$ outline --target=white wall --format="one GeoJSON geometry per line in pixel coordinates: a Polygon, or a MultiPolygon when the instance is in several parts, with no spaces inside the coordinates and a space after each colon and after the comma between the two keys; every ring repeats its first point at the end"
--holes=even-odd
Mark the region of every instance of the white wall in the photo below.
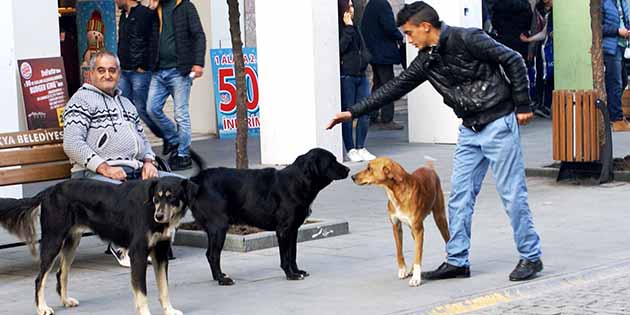
{"type": "MultiPolygon", "coordinates": [[[[442,97],[427,81],[409,94],[408,99],[409,141],[419,143],[456,143],[458,127],[462,120],[457,118],[452,109],[444,104],[442,97]]],[[[481,27],[481,0],[424,0],[430,5],[435,8],[442,20],[447,24],[452,26],[481,27]]],[[[418,52],[416,48],[408,44],[407,49],[408,65],[414,59],[418,52]]],[[[406,0],[405,3],[411,3],[415,0],[406,0]]]]}
{"type": "Polygon", "coordinates": [[[322,147],[332,152],[340,161],[342,157],[341,128],[337,127],[331,131],[324,130],[326,124],[336,112],[340,111],[340,96],[338,44],[337,7],[334,0],[292,0],[290,11],[296,14],[282,13],[280,18],[278,8],[280,4],[275,1],[256,1],[258,67],[259,73],[261,136],[261,158],[263,164],[289,164],[299,155],[314,147],[322,147]],[[296,49],[286,50],[287,42],[296,49]]]}
{"type": "MultiPolygon", "coordinates": [[[[209,50],[210,50],[213,37],[212,31],[212,12],[214,4],[222,1],[214,0],[192,0],[198,11],[206,37],[206,46],[204,74],[201,78],[195,79],[192,88],[190,98],[190,110],[192,129],[193,132],[206,133],[217,133],[216,117],[216,113],[214,101],[212,72],[209,50]]],[[[226,1],[221,2],[226,3],[226,1]]]]}
{"type": "MultiPolygon", "coordinates": [[[[17,59],[60,56],[58,20],[57,13],[57,1],[25,0],[3,0],[3,7],[0,11],[0,92],[2,99],[2,115],[0,115],[0,132],[13,132],[25,129],[24,110],[17,68],[17,59]]],[[[22,185],[16,185],[9,187],[0,187],[0,197],[22,197],[22,185]]]]}

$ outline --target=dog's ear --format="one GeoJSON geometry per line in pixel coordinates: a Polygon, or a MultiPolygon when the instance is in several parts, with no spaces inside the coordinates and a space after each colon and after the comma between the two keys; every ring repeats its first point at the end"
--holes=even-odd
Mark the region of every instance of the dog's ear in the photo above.
{"type": "Polygon", "coordinates": [[[147,199],[145,203],[148,204],[152,204],[153,202],[153,197],[154,197],[156,192],[155,191],[156,188],[158,183],[156,179],[151,179],[153,180],[149,180],[149,184],[148,191],[147,199]]]}
{"type": "Polygon", "coordinates": [[[401,182],[402,180],[402,176],[400,172],[394,167],[388,166],[390,165],[384,165],[382,169],[384,174],[388,180],[389,179],[390,179],[396,182],[401,182]]]}
{"type": "Polygon", "coordinates": [[[182,181],[182,186],[184,190],[185,193],[186,203],[189,207],[190,206],[196,198],[199,187],[199,186],[190,180],[188,179],[187,179],[182,181]]]}

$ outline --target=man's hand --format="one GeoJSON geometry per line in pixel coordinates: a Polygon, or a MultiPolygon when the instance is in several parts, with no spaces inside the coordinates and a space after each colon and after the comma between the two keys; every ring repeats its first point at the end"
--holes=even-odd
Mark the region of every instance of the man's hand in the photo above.
{"type": "Polygon", "coordinates": [[[336,125],[342,122],[347,121],[352,119],[352,115],[350,111],[346,111],[344,112],[340,112],[336,114],[326,127],[327,131],[331,129],[336,125]]]}
{"type": "Polygon", "coordinates": [[[154,164],[153,164],[151,160],[145,160],[143,165],[142,172],[142,179],[144,180],[157,177],[158,175],[158,171],[154,164]]]}
{"type": "Polygon", "coordinates": [[[346,26],[352,26],[353,24],[353,19],[352,21],[353,15],[351,12],[345,12],[343,16],[343,21],[346,26]]]}
{"type": "Polygon", "coordinates": [[[97,167],[96,172],[97,173],[103,176],[113,179],[121,181],[125,181],[127,176],[127,175],[124,170],[120,167],[113,167],[108,165],[107,163],[103,162],[97,167]]]}
{"type": "Polygon", "coordinates": [[[516,116],[517,120],[519,125],[526,125],[533,117],[533,113],[531,112],[527,113],[517,113],[516,116]]]}
{"type": "Polygon", "coordinates": [[[618,29],[618,35],[624,38],[628,38],[629,34],[630,34],[628,30],[623,27],[618,29]]]}
{"type": "Polygon", "coordinates": [[[202,76],[203,74],[204,68],[198,65],[194,65],[191,70],[191,72],[195,73],[195,78],[198,78],[202,76]]]}

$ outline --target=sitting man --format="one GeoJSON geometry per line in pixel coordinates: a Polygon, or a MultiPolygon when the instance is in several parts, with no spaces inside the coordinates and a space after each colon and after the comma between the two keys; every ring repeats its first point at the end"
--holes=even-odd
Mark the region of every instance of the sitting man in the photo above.
{"type": "MultiPolygon", "coordinates": [[[[71,98],[64,109],[64,151],[73,164],[71,178],[83,177],[117,184],[128,179],[147,179],[159,176],[175,175],[164,172],[158,172],[154,153],[144,133],[142,125],[135,107],[130,100],[122,96],[120,91],[117,87],[121,71],[118,59],[112,52],[102,51],[93,55],[89,64],[92,84],[85,83],[71,98]]],[[[130,263],[125,249],[115,249],[110,245],[108,249],[122,266],[129,267],[130,263]]]]}

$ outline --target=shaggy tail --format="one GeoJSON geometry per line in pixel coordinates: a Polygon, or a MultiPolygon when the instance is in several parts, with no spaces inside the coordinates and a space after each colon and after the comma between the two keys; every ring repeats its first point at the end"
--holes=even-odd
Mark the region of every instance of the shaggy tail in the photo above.
{"type": "Polygon", "coordinates": [[[35,196],[30,198],[17,199],[11,198],[0,198],[0,224],[11,233],[27,244],[33,256],[37,255],[36,246],[36,224],[39,206],[44,198],[50,190],[48,189],[41,192],[35,196]]]}
{"type": "Polygon", "coordinates": [[[424,157],[426,166],[427,166],[432,169],[435,170],[434,163],[436,160],[435,158],[425,155],[424,157]]]}

